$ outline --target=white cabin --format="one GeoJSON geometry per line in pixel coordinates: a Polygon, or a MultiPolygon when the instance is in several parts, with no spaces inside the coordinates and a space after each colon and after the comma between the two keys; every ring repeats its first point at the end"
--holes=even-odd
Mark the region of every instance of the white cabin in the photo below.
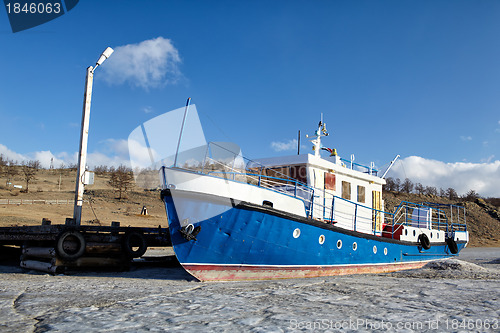
{"type": "Polygon", "coordinates": [[[336,222],[336,226],[367,233],[372,233],[375,229],[377,234],[382,231],[382,225],[383,217],[382,213],[374,214],[372,208],[383,212],[384,204],[382,198],[382,187],[385,183],[385,180],[367,172],[357,170],[345,163],[337,156],[333,156],[325,158],[310,154],[260,159],[256,161],[265,167],[303,183],[315,189],[312,217],[318,219],[336,222]],[[332,202],[334,208],[333,215],[331,210],[332,202]],[[356,215],[354,209],[358,209],[356,215]],[[338,197],[333,201],[334,196],[338,197]],[[353,216],[357,216],[356,221],[353,216]]]}

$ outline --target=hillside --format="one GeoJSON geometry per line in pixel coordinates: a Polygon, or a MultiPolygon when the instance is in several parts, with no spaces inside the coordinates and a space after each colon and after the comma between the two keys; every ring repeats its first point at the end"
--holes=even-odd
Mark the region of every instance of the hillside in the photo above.
{"type": "Polygon", "coordinates": [[[440,196],[430,195],[425,195],[391,192],[393,191],[384,191],[384,197],[386,210],[390,211],[402,201],[408,201],[417,203],[424,202],[432,202],[444,204],[455,204],[464,206],[466,209],[467,224],[470,235],[470,241],[469,246],[481,246],[496,247],[500,246],[500,208],[487,203],[482,199],[477,199],[474,201],[452,201],[440,196]]]}
{"type": "MultiPolygon", "coordinates": [[[[67,169],[57,170],[39,170],[34,180],[29,185],[30,193],[22,193],[20,189],[12,188],[12,184],[26,186],[21,175],[15,176],[11,186],[6,186],[5,178],[0,178],[0,226],[25,225],[37,225],[41,223],[42,218],[50,218],[54,224],[64,223],[67,217],[72,217],[76,171],[67,169]],[[67,203],[51,204],[46,204],[36,201],[32,205],[30,200],[57,200],[67,200],[67,203]],[[4,204],[7,199],[14,200],[16,204],[4,204]],[[18,204],[22,198],[25,204],[18,204]]],[[[134,187],[126,194],[126,198],[119,200],[113,188],[109,185],[110,173],[95,174],[95,184],[86,187],[85,200],[82,217],[82,224],[94,224],[110,225],[112,221],[118,221],[125,226],[156,227],[160,224],[163,228],[168,225],[164,207],[158,191],[146,191],[140,188],[134,187]],[[143,206],[147,206],[148,216],[140,215],[143,206]]],[[[447,204],[458,204],[465,205],[467,212],[467,221],[470,234],[470,246],[500,246],[500,208],[487,203],[481,199],[470,202],[454,202],[442,197],[384,191],[385,207],[389,211],[403,200],[419,203],[428,201],[447,204]]]]}
{"type": "MultiPolygon", "coordinates": [[[[39,170],[34,181],[29,185],[30,193],[23,193],[18,189],[5,185],[5,179],[0,178],[0,203],[8,199],[17,203],[22,199],[25,204],[0,204],[0,226],[21,225],[37,225],[41,223],[42,218],[49,218],[55,224],[64,223],[66,218],[73,216],[73,206],[76,171],[67,169],[60,170],[39,170]],[[46,204],[38,201],[30,205],[31,200],[57,200],[68,200],[68,203],[46,204]]],[[[121,200],[117,199],[117,194],[109,184],[110,174],[106,174],[95,175],[95,184],[86,186],[82,216],[82,224],[95,224],[110,225],[112,221],[119,221],[124,226],[158,227],[159,224],[163,227],[168,225],[163,204],[160,199],[159,191],[146,191],[142,189],[133,187],[121,200]],[[148,209],[148,216],[140,215],[143,205],[148,209]]],[[[25,183],[20,175],[16,175],[11,185],[21,185],[25,188],[25,183]]]]}

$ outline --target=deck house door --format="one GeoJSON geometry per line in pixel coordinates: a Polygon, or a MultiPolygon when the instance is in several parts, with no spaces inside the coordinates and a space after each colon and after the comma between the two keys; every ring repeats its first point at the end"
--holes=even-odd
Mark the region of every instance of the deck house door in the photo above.
{"type": "Polygon", "coordinates": [[[372,229],[378,232],[382,232],[382,216],[380,211],[382,210],[381,197],[381,192],[379,191],[372,191],[372,208],[374,209],[372,212],[372,229]]]}

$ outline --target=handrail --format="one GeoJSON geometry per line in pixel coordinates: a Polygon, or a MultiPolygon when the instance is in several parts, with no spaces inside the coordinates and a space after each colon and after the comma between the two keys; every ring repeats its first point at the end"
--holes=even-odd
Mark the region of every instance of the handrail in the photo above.
{"type": "MultiPolygon", "coordinates": [[[[200,164],[189,164],[184,168],[200,173],[268,189],[303,201],[307,218],[319,218],[328,223],[351,223],[352,230],[362,230],[377,235],[386,235],[390,233],[392,238],[403,226],[414,225],[421,227],[422,223],[420,211],[415,214],[416,209],[431,209],[432,215],[423,221],[428,229],[447,230],[467,230],[465,222],[465,208],[460,206],[426,203],[417,203],[402,201],[392,213],[370,207],[321,190],[320,193],[325,193],[320,201],[315,194],[318,189],[301,182],[272,168],[268,168],[259,163],[248,159],[216,143],[208,143],[204,158],[200,164]],[[210,157],[211,145],[230,153],[221,160],[210,157]],[[451,222],[444,210],[444,205],[451,210],[451,222]],[[391,231],[386,230],[387,225],[391,226],[391,231]],[[277,176],[264,175],[264,173],[270,173],[277,176]],[[454,208],[459,213],[454,215],[454,208]],[[341,209],[337,209],[338,205],[342,205],[341,209]],[[463,208],[463,224],[461,217],[463,208]]],[[[359,166],[376,173],[377,170],[352,162],[353,165],[359,166]]]]}
{"type": "Polygon", "coordinates": [[[341,161],[346,163],[360,167],[367,170],[365,173],[369,173],[371,169],[371,172],[376,175],[377,174],[379,170],[375,169],[376,168],[371,168],[367,166],[357,163],[354,162],[350,160],[343,158],[341,158],[341,161]]]}

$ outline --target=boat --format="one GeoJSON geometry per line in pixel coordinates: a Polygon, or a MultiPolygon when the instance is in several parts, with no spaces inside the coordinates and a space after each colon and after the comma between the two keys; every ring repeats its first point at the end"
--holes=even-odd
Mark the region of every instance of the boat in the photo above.
{"type": "Polygon", "coordinates": [[[341,158],[336,150],[322,146],[322,140],[328,133],[325,122],[320,121],[317,129],[310,139],[313,144],[312,153],[253,160],[246,159],[237,145],[220,142],[212,142],[183,153],[184,158],[175,155],[175,164],[160,167],[162,187],[161,196],[165,205],[173,249],[178,260],[184,269],[200,281],[258,280],[330,276],[352,274],[381,273],[420,268],[430,261],[455,257],[467,245],[469,238],[467,229],[465,208],[457,205],[403,202],[395,207],[386,207],[382,195],[386,172],[381,176],[372,162],[369,167],[354,162],[354,156],[349,160],[341,158]]]}

